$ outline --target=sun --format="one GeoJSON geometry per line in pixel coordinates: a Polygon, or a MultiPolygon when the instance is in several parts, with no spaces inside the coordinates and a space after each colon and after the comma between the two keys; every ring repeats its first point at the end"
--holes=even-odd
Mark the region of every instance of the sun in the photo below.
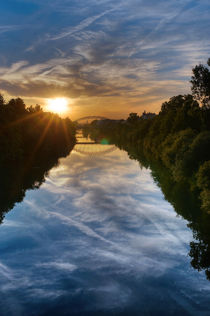
{"type": "Polygon", "coordinates": [[[48,99],[47,104],[47,109],[52,112],[60,114],[63,114],[69,110],[68,105],[68,100],[65,98],[56,98],[54,99],[48,99]]]}

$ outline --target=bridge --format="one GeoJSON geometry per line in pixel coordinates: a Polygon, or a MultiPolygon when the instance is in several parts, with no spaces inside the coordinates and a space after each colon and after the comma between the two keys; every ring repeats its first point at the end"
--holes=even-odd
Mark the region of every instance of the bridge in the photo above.
{"type": "Polygon", "coordinates": [[[110,153],[115,151],[117,149],[116,146],[112,145],[103,145],[95,143],[77,143],[74,148],[74,151],[83,155],[92,157],[97,156],[103,156],[110,153]]]}
{"type": "Polygon", "coordinates": [[[86,116],[81,118],[80,118],[76,120],[75,121],[79,123],[80,122],[86,120],[86,121],[89,120],[104,120],[108,119],[108,118],[101,116],[86,116]]]}
{"type": "Polygon", "coordinates": [[[90,145],[101,144],[96,142],[92,142],[86,141],[88,142],[76,142],[77,145],[90,145]]]}
{"type": "MultiPolygon", "coordinates": [[[[99,142],[95,142],[87,140],[88,141],[77,141],[75,146],[73,150],[83,155],[94,157],[93,156],[105,155],[114,151],[117,149],[115,145],[103,144],[102,144],[99,142]]],[[[84,138],[80,136],[79,138],[84,138]]]]}

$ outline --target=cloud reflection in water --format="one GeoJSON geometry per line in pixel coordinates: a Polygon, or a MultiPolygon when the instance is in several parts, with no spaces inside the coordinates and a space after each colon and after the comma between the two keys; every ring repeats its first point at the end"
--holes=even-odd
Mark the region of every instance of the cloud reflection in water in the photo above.
{"type": "Polygon", "coordinates": [[[195,315],[199,310],[201,301],[207,311],[210,287],[202,274],[198,274],[190,268],[190,261],[187,255],[192,233],[187,227],[187,222],[177,216],[170,205],[164,200],[160,190],[153,181],[148,170],[139,168],[138,163],[130,160],[125,152],[118,150],[104,157],[94,157],[83,156],[73,151],[69,157],[61,160],[61,164],[52,170],[47,180],[39,190],[28,191],[25,200],[6,216],[4,223],[0,228],[0,248],[1,252],[0,273],[1,302],[0,307],[0,315],[63,315],[71,310],[71,315],[98,315],[99,313],[128,315],[128,310],[132,315],[147,314],[155,311],[165,315],[170,310],[177,314],[195,315]]]}

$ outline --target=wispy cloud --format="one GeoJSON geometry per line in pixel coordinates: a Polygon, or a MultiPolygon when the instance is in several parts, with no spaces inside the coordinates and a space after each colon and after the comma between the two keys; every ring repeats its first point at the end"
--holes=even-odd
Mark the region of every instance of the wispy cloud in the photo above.
{"type": "Polygon", "coordinates": [[[8,32],[13,32],[21,29],[22,28],[18,25],[0,25],[0,34],[2,34],[8,32]]]}
{"type": "Polygon", "coordinates": [[[107,10],[97,15],[90,17],[89,17],[85,19],[76,26],[74,27],[72,27],[57,35],[50,37],[49,36],[49,40],[57,40],[62,39],[75,33],[79,32],[83,30],[102,17],[111,12],[115,10],[113,9],[109,9],[111,10],[107,10]]]}
{"type": "Polygon", "coordinates": [[[46,269],[53,268],[66,271],[71,272],[77,269],[77,267],[73,264],[71,264],[67,262],[55,261],[56,262],[43,263],[37,264],[37,267],[48,268],[46,269]]]}

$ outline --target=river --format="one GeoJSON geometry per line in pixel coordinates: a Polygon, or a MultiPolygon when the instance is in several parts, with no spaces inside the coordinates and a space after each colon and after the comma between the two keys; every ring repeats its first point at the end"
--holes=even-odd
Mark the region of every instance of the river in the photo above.
{"type": "Polygon", "coordinates": [[[18,316],[89,315],[210,315],[210,284],[203,271],[199,272],[191,267],[189,254],[190,244],[194,237],[187,221],[177,214],[173,208],[165,199],[160,189],[155,183],[148,169],[140,168],[139,162],[129,159],[127,153],[111,146],[107,145],[77,145],[68,157],[60,160],[60,164],[52,169],[39,189],[27,191],[24,200],[16,205],[6,216],[0,228],[0,286],[1,290],[0,315],[18,316]]]}

